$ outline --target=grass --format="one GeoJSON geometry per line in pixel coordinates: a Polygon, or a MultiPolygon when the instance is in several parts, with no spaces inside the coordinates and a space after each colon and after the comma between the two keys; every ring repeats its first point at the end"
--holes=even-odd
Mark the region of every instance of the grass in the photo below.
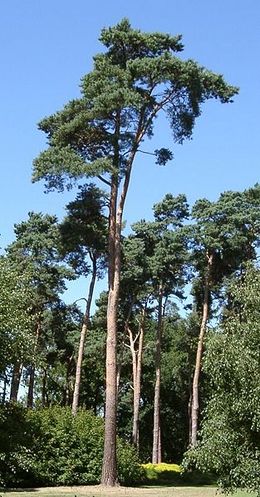
{"type": "MultiPolygon", "coordinates": [[[[217,492],[216,488],[210,487],[173,487],[159,486],[150,486],[134,488],[124,487],[105,488],[100,486],[89,486],[67,487],[40,488],[34,489],[12,491],[4,491],[0,492],[0,497],[213,497],[220,494],[215,492],[217,492]]],[[[240,491],[232,495],[232,497],[256,497],[256,494],[250,494],[240,491]]]]}

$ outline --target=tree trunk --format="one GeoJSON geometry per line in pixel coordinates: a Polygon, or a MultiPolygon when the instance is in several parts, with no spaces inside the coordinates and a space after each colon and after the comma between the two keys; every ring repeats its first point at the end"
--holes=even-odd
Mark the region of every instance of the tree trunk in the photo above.
{"type": "Polygon", "coordinates": [[[117,196],[118,192],[117,181],[114,180],[111,187],[109,223],[109,247],[108,270],[108,283],[109,287],[108,294],[107,317],[106,361],[106,390],[105,413],[105,428],[104,451],[102,473],[102,485],[113,486],[117,484],[116,446],[116,425],[117,403],[117,362],[116,358],[117,342],[117,313],[119,293],[120,261],[121,263],[120,240],[121,230],[116,221],[117,196]]]}
{"type": "Polygon", "coordinates": [[[42,398],[41,403],[42,407],[46,407],[47,404],[48,406],[47,391],[47,367],[43,369],[42,386],[42,398]]]}
{"type": "Polygon", "coordinates": [[[11,384],[10,395],[10,401],[12,401],[17,402],[18,398],[18,394],[20,383],[22,370],[23,366],[21,363],[18,362],[14,364],[13,368],[11,384]]]}
{"type": "Polygon", "coordinates": [[[35,375],[35,357],[36,355],[39,338],[40,335],[41,325],[40,321],[38,321],[36,330],[36,334],[34,348],[34,359],[33,357],[34,362],[33,363],[30,367],[29,382],[27,398],[27,405],[28,409],[33,407],[34,393],[35,375]]]}
{"type": "Polygon", "coordinates": [[[28,408],[32,408],[33,407],[34,393],[35,374],[35,366],[34,364],[30,366],[29,381],[27,399],[27,406],[28,408]]]}
{"type": "Polygon", "coordinates": [[[90,316],[90,312],[93,295],[95,283],[96,282],[97,270],[96,257],[92,255],[92,275],[88,295],[82,328],[81,331],[76,370],[75,384],[74,389],[72,407],[72,414],[76,415],[78,409],[79,401],[79,397],[81,377],[82,365],[83,360],[85,339],[88,327],[89,320],[90,316]]]}
{"type": "Polygon", "coordinates": [[[121,245],[122,217],[130,180],[133,162],[140,142],[145,132],[143,125],[144,116],[141,114],[135,139],[125,170],[122,191],[118,203],[118,184],[120,172],[120,149],[119,145],[120,131],[120,112],[118,112],[116,119],[114,153],[114,164],[117,174],[111,176],[111,185],[109,215],[108,263],[108,291],[107,324],[106,359],[106,394],[105,417],[105,428],[104,451],[101,481],[103,485],[110,486],[115,486],[117,482],[116,447],[116,427],[117,405],[117,316],[120,285],[121,245]]]}
{"type": "Polygon", "coordinates": [[[3,389],[1,401],[2,404],[5,404],[7,391],[8,382],[8,378],[6,374],[4,373],[2,377],[1,378],[2,382],[3,380],[3,389]]]}
{"type": "Polygon", "coordinates": [[[199,414],[199,382],[202,362],[203,346],[204,339],[209,313],[210,279],[211,281],[211,270],[213,262],[213,254],[207,256],[208,259],[205,277],[204,290],[203,304],[202,313],[202,318],[197,349],[195,367],[193,379],[192,394],[191,417],[191,446],[195,448],[197,441],[198,426],[199,414]]]}
{"type": "Polygon", "coordinates": [[[119,351],[117,355],[117,396],[119,392],[122,366],[124,355],[124,350],[126,337],[128,330],[128,325],[129,321],[132,311],[132,302],[131,304],[128,311],[127,317],[125,321],[124,330],[122,340],[120,346],[119,351]]]}
{"type": "Polygon", "coordinates": [[[158,448],[158,459],[157,463],[160,464],[162,461],[162,452],[161,435],[161,424],[160,422],[159,431],[158,448]]]}
{"type": "Polygon", "coordinates": [[[132,437],[132,441],[139,453],[139,420],[140,408],[141,386],[142,360],[143,351],[144,331],[145,314],[145,310],[143,308],[138,338],[138,350],[135,350],[135,342],[133,338],[131,331],[129,336],[130,340],[130,347],[132,355],[132,363],[133,385],[134,392],[133,407],[133,420],[132,437]]]}
{"type": "Polygon", "coordinates": [[[161,373],[161,348],[162,326],[162,314],[163,308],[162,304],[163,300],[163,289],[161,284],[159,288],[158,313],[157,331],[156,344],[156,348],[155,365],[156,375],[154,393],[154,410],[153,433],[153,438],[152,461],[153,464],[157,464],[161,459],[161,453],[160,430],[160,395],[161,373]]]}
{"type": "Polygon", "coordinates": [[[189,391],[190,389],[188,404],[187,410],[188,418],[188,442],[189,446],[191,446],[192,434],[192,420],[191,416],[192,412],[192,390],[191,385],[189,391]]]}

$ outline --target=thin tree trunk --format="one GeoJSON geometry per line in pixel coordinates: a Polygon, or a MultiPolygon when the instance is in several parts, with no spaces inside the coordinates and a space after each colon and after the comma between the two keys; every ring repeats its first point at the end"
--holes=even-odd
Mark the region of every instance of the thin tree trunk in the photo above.
{"type": "Polygon", "coordinates": [[[17,402],[18,398],[18,393],[20,384],[22,369],[23,365],[20,363],[18,362],[14,364],[13,368],[11,384],[10,395],[10,401],[12,401],[17,402]]]}
{"type": "Polygon", "coordinates": [[[161,284],[159,288],[158,315],[156,344],[155,368],[156,374],[154,393],[154,410],[153,433],[152,463],[157,464],[161,459],[161,454],[160,431],[160,395],[161,373],[161,346],[162,328],[163,294],[163,289],[161,284]]]}
{"type": "Polygon", "coordinates": [[[6,374],[4,373],[2,378],[3,380],[3,387],[2,400],[2,404],[5,404],[6,398],[7,388],[8,382],[8,378],[6,374]]]}
{"type": "Polygon", "coordinates": [[[28,408],[32,408],[33,407],[34,393],[35,374],[35,366],[34,364],[30,366],[29,381],[27,399],[27,406],[28,408]]]}
{"type": "Polygon", "coordinates": [[[74,389],[72,407],[72,414],[76,415],[78,409],[79,401],[79,397],[81,377],[82,365],[83,360],[85,339],[88,327],[89,320],[90,316],[90,312],[93,295],[96,279],[97,274],[97,270],[96,257],[92,255],[92,275],[88,295],[82,328],[81,331],[76,370],[75,384],[74,389]]]}
{"type": "Polygon", "coordinates": [[[121,372],[124,354],[125,340],[128,329],[128,325],[129,321],[132,311],[132,306],[133,304],[131,302],[128,312],[127,317],[125,321],[124,330],[122,339],[122,343],[121,343],[117,359],[117,395],[119,392],[120,380],[121,376],[121,372]]]}
{"type": "Polygon", "coordinates": [[[111,184],[109,219],[108,267],[108,291],[107,324],[106,359],[106,395],[105,418],[105,428],[104,451],[101,481],[103,485],[110,486],[115,486],[117,482],[116,443],[117,390],[117,318],[120,283],[121,253],[121,242],[122,220],[123,212],[130,180],[133,162],[140,142],[145,132],[143,125],[144,114],[141,113],[135,140],[131,151],[124,175],[124,181],[120,198],[118,203],[118,177],[120,173],[120,156],[119,152],[120,124],[120,113],[117,114],[115,133],[114,158],[114,166],[118,172],[116,177],[112,175],[111,184]]]}
{"type": "Polygon", "coordinates": [[[192,421],[191,417],[192,409],[192,390],[190,385],[190,390],[188,404],[187,410],[188,418],[188,442],[189,446],[191,446],[192,434],[192,421]]]}
{"type": "Polygon", "coordinates": [[[133,418],[132,441],[136,448],[139,453],[139,422],[140,408],[141,386],[142,362],[143,348],[144,334],[145,312],[143,308],[138,338],[138,351],[135,350],[135,345],[132,335],[130,338],[130,346],[132,354],[133,383],[134,392],[133,409],[133,418]]]}
{"type": "Polygon", "coordinates": [[[46,407],[47,393],[47,368],[44,368],[43,370],[42,387],[42,402],[41,400],[42,407],[46,407]]]}
{"type": "Polygon", "coordinates": [[[28,409],[33,407],[34,395],[35,374],[35,357],[36,355],[39,338],[40,335],[41,325],[40,321],[38,321],[36,330],[36,334],[34,348],[34,361],[32,365],[30,367],[29,382],[27,398],[27,405],[28,409]]]}
{"type": "Polygon", "coordinates": [[[157,463],[160,464],[162,461],[162,451],[161,434],[161,422],[159,428],[159,432],[158,449],[158,459],[157,463]]]}
{"type": "Polygon", "coordinates": [[[197,349],[195,367],[193,379],[192,392],[191,419],[191,446],[195,447],[197,440],[198,427],[199,413],[199,382],[202,362],[203,346],[206,329],[209,313],[210,279],[211,281],[211,270],[213,262],[213,254],[207,256],[208,259],[205,277],[204,290],[203,304],[202,313],[202,318],[197,349]]]}

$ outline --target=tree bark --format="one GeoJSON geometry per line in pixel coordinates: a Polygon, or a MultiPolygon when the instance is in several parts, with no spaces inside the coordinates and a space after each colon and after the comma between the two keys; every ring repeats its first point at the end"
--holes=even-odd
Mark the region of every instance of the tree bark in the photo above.
{"type": "Polygon", "coordinates": [[[202,318],[197,349],[195,367],[193,378],[192,393],[191,418],[191,446],[195,447],[197,443],[198,424],[199,416],[199,382],[202,362],[203,348],[204,339],[209,313],[209,298],[210,294],[211,272],[213,261],[213,254],[209,254],[211,255],[207,255],[207,265],[205,277],[204,288],[204,292],[202,312],[202,318]]]}
{"type": "Polygon", "coordinates": [[[132,364],[133,386],[133,420],[132,437],[132,441],[136,448],[139,453],[139,420],[140,408],[141,386],[142,363],[143,347],[144,335],[145,313],[145,309],[143,309],[142,314],[138,336],[138,350],[135,349],[135,341],[132,334],[129,329],[130,348],[132,355],[132,364]]]}
{"type": "Polygon", "coordinates": [[[120,261],[121,263],[120,244],[120,238],[121,230],[116,224],[116,215],[118,188],[116,179],[114,179],[111,188],[109,222],[109,249],[108,272],[108,283],[109,287],[108,294],[107,317],[106,361],[106,390],[105,413],[105,428],[104,451],[102,473],[102,485],[115,486],[117,482],[116,447],[116,425],[117,403],[117,362],[116,358],[117,340],[117,313],[119,293],[120,261]]]}
{"type": "Polygon", "coordinates": [[[11,384],[10,395],[10,401],[17,402],[18,398],[18,393],[20,384],[22,369],[23,365],[19,362],[18,362],[14,364],[13,368],[11,384]]]}
{"type": "Polygon", "coordinates": [[[34,395],[35,374],[35,359],[40,333],[41,328],[41,324],[40,319],[37,324],[36,330],[36,334],[34,348],[34,360],[33,365],[32,363],[30,367],[29,382],[27,398],[27,405],[28,409],[33,407],[34,395]]]}
{"type": "Polygon", "coordinates": [[[76,415],[78,409],[79,401],[79,397],[81,377],[82,365],[83,360],[85,339],[88,327],[89,320],[90,316],[90,312],[93,295],[96,280],[97,272],[97,268],[96,257],[92,255],[92,275],[88,295],[82,328],[81,331],[80,339],[76,369],[75,385],[74,387],[72,407],[72,414],[76,415]]]}
{"type": "Polygon", "coordinates": [[[2,404],[5,404],[7,391],[8,382],[8,378],[6,374],[4,373],[1,378],[1,379],[3,382],[3,389],[1,401],[2,404]]]}
{"type": "Polygon", "coordinates": [[[123,212],[131,175],[132,165],[140,142],[145,131],[143,124],[143,120],[144,116],[141,114],[136,135],[125,170],[122,191],[118,202],[118,184],[120,172],[120,156],[119,152],[120,124],[120,113],[118,113],[116,120],[114,154],[114,166],[117,171],[117,175],[112,175],[111,184],[109,215],[108,266],[108,295],[107,318],[106,362],[106,385],[105,418],[105,428],[104,451],[101,481],[103,485],[110,486],[115,486],[117,482],[116,443],[117,390],[117,317],[120,283],[121,253],[121,242],[122,220],[123,212]]]}
{"type": "Polygon", "coordinates": [[[47,368],[46,366],[43,370],[42,385],[42,399],[41,403],[42,407],[46,407],[47,404],[48,406],[47,391],[47,368]]]}
{"type": "Polygon", "coordinates": [[[191,416],[192,412],[192,389],[190,385],[190,390],[188,404],[187,410],[188,418],[188,440],[189,446],[191,446],[192,434],[192,420],[191,416]]]}
{"type": "Polygon", "coordinates": [[[154,409],[153,432],[153,438],[152,459],[152,463],[155,464],[159,463],[161,460],[160,422],[160,395],[161,373],[161,345],[162,329],[163,293],[163,289],[161,284],[159,288],[158,311],[157,333],[156,340],[155,370],[156,374],[154,393],[154,409]]]}
{"type": "Polygon", "coordinates": [[[35,374],[35,366],[34,364],[30,366],[29,381],[27,399],[27,406],[28,408],[32,408],[33,407],[34,393],[35,374]]]}

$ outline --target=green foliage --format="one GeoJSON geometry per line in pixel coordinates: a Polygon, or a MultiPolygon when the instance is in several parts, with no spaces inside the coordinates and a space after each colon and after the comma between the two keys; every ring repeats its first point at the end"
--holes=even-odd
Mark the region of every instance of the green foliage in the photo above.
{"type": "Polygon", "coordinates": [[[182,466],[176,464],[170,463],[162,463],[156,464],[148,463],[146,464],[142,464],[142,468],[144,471],[143,480],[149,483],[160,484],[191,485],[204,485],[211,484],[215,482],[215,477],[211,474],[203,473],[197,470],[185,472],[182,466]]]}
{"type": "Polygon", "coordinates": [[[181,472],[182,470],[180,466],[176,464],[163,463],[157,464],[148,463],[142,465],[144,472],[144,479],[150,482],[157,482],[157,483],[166,481],[172,483],[177,482],[175,483],[180,483],[181,479],[181,472]]]}
{"type": "Polygon", "coordinates": [[[66,207],[67,214],[60,226],[61,239],[62,245],[61,252],[65,259],[77,274],[82,275],[87,275],[91,270],[90,260],[95,259],[97,262],[98,276],[101,276],[105,266],[105,262],[104,258],[107,250],[107,220],[103,213],[107,198],[104,192],[93,185],[93,183],[79,188],[79,191],[74,201],[70,202],[66,207]]]}
{"type": "Polygon", "coordinates": [[[28,432],[29,427],[26,415],[26,411],[22,406],[14,404],[0,406],[0,486],[18,486],[24,482],[22,481],[27,481],[28,473],[30,474],[31,465],[31,461],[33,454],[31,450],[28,432]]]}
{"type": "Polygon", "coordinates": [[[229,276],[240,267],[241,264],[252,259],[256,256],[255,248],[259,242],[260,226],[259,219],[260,197],[260,185],[256,184],[253,188],[241,192],[233,191],[229,191],[222,193],[216,202],[211,202],[206,199],[200,199],[194,205],[192,211],[192,217],[195,223],[188,228],[191,244],[193,251],[193,262],[196,270],[201,274],[205,274],[206,262],[208,255],[213,255],[213,266],[211,270],[211,287],[217,287],[223,282],[223,278],[229,276]]]}
{"type": "MultiPolygon", "coordinates": [[[[200,66],[195,61],[177,58],[175,54],[183,49],[180,36],[157,33],[145,33],[132,28],[128,20],[124,19],[115,26],[102,30],[100,40],[107,50],[95,56],[93,70],[82,78],[81,87],[81,98],[72,100],[60,111],[42,120],[39,127],[48,137],[49,149],[41,153],[34,163],[33,181],[44,179],[48,190],[56,188],[61,190],[65,187],[70,188],[74,182],[84,178],[106,176],[105,182],[108,186],[111,180],[121,181],[126,171],[132,163],[139,146],[145,136],[151,137],[153,132],[153,122],[158,113],[163,109],[169,121],[174,140],[181,143],[186,139],[191,137],[196,118],[200,115],[203,102],[214,97],[222,102],[230,102],[237,89],[225,83],[223,76],[215,74],[200,66]]],[[[155,151],[158,164],[164,164],[173,157],[169,149],[163,147],[155,151]]]]}
{"type": "Polygon", "coordinates": [[[28,219],[14,226],[16,240],[8,246],[7,251],[9,257],[13,264],[22,275],[25,271],[29,276],[32,290],[34,298],[32,304],[34,312],[41,312],[48,304],[58,300],[58,293],[62,293],[66,289],[65,282],[65,278],[72,279],[73,275],[70,270],[60,263],[61,261],[59,250],[61,241],[57,218],[47,214],[29,212],[28,219]]]}
{"type": "Polygon", "coordinates": [[[220,485],[226,488],[236,488],[243,487],[253,491],[260,488],[260,408],[259,362],[260,322],[260,278],[259,269],[249,267],[239,283],[233,283],[230,290],[232,305],[220,331],[212,334],[208,341],[205,365],[205,372],[209,375],[212,391],[212,395],[207,407],[201,433],[201,439],[197,448],[188,452],[186,464],[197,467],[202,470],[215,472],[219,478],[220,485]]]}
{"type": "MultiPolygon", "coordinates": [[[[52,485],[95,484],[100,482],[103,453],[104,433],[103,420],[86,411],[80,410],[76,417],[72,416],[71,409],[57,407],[27,411],[17,405],[8,405],[0,409],[0,442],[1,450],[0,455],[1,467],[0,472],[1,484],[7,486],[52,485]]],[[[118,440],[118,453],[119,479],[121,483],[130,484],[140,479],[141,471],[137,456],[133,448],[120,440],[118,440]]]]}
{"type": "Polygon", "coordinates": [[[27,270],[21,273],[8,257],[0,257],[0,285],[1,289],[0,308],[0,372],[3,372],[6,368],[14,363],[18,357],[25,361],[30,355],[33,342],[33,337],[31,331],[32,322],[31,309],[32,292],[28,285],[29,281],[29,275],[27,270]]]}

